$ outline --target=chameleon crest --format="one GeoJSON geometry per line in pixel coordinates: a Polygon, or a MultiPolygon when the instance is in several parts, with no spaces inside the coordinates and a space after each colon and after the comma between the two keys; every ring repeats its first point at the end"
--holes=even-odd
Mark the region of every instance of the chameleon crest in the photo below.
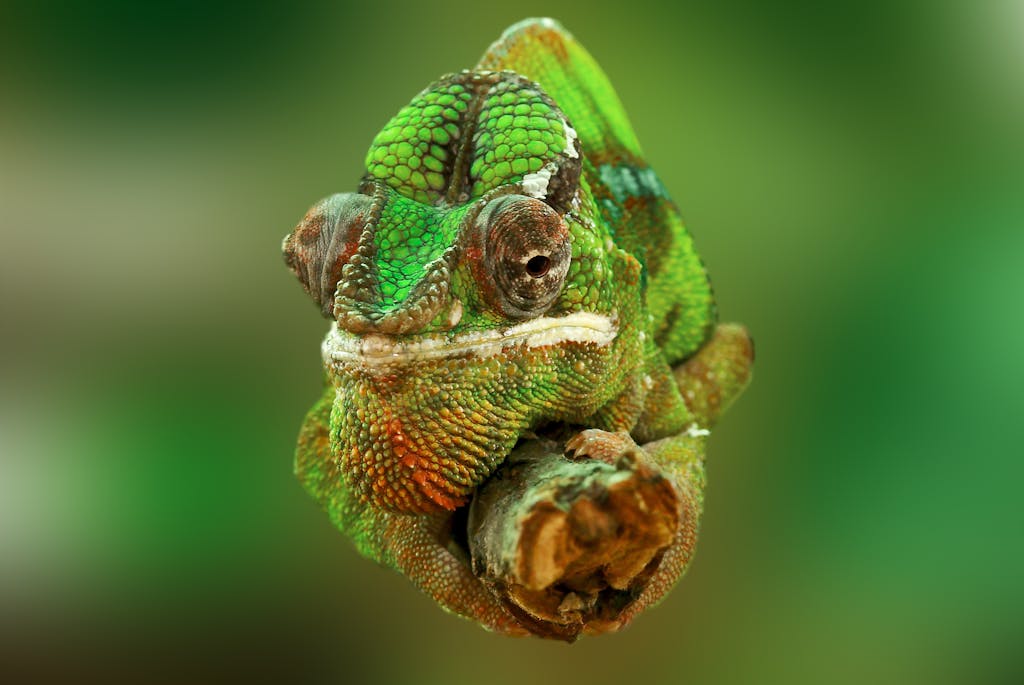
{"type": "MultiPolygon", "coordinates": [[[[741,328],[715,335],[715,310],[708,278],[676,208],[646,162],[618,99],[591,56],[551,20],[530,20],[510,28],[475,68],[443,77],[417,95],[389,121],[371,143],[357,192],[332,195],[315,205],[284,242],[285,260],[331,325],[322,347],[327,390],[304,424],[296,460],[297,475],[365,554],[403,571],[448,608],[510,633],[522,625],[476,580],[448,543],[453,518],[521,440],[554,425],[586,429],[571,443],[579,458],[641,449],[670,475],[682,496],[686,531],[695,530],[703,489],[703,450],[707,428],[747,381],[750,346],[741,328]]],[[[674,580],[685,566],[690,547],[655,563],[674,580]]]]}

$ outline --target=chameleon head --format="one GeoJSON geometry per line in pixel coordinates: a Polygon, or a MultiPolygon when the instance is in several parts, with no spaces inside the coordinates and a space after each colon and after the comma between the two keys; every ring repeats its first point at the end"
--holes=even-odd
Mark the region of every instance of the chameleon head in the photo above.
{"type": "Polygon", "coordinates": [[[569,122],[537,85],[509,72],[463,72],[433,84],[397,115],[376,138],[367,156],[367,173],[357,193],[332,195],[314,206],[284,243],[285,259],[326,316],[335,320],[322,346],[325,368],[336,393],[331,420],[330,444],[347,486],[365,502],[399,511],[430,512],[458,508],[505,457],[522,434],[544,420],[582,421],[621,393],[630,371],[640,364],[638,261],[614,246],[592,198],[580,188],[581,149],[569,122]]]}

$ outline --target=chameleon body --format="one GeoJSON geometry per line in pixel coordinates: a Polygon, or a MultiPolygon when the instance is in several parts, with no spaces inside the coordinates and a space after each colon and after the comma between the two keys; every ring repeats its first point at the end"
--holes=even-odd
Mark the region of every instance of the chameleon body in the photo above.
{"type": "Polygon", "coordinates": [[[501,632],[518,635],[525,629],[476,579],[451,533],[453,515],[524,437],[553,423],[577,428],[566,449],[579,457],[611,459],[637,444],[674,482],[684,509],[679,534],[644,593],[623,616],[623,623],[664,594],[687,567],[703,502],[703,464],[708,428],[748,381],[753,348],[741,326],[717,325],[714,300],[707,276],[678,212],[644,156],[614,90],[591,56],[559,24],[547,19],[522,21],[505,32],[474,69],[446,76],[422,91],[377,134],[366,156],[366,172],[357,193],[332,195],[314,206],[284,242],[285,259],[332,324],[322,348],[327,388],[302,425],[296,459],[297,476],[364,555],[401,571],[445,608],[501,632]]]}

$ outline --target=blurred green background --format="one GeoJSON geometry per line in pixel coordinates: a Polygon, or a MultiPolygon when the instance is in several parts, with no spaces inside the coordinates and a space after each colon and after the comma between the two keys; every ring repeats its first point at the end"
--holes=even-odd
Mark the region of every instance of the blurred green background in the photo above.
{"type": "Polygon", "coordinates": [[[255,677],[289,683],[953,683],[1020,682],[1024,674],[1024,420],[1024,316],[1024,4],[1016,0],[808,2],[397,2],[278,5],[195,2],[5,3],[0,16],[0,669],[29,681],[178,682],[255,677]],[[569,645],[497,637],[441,612],[404,579],[358,557],[291,477],[291,456],[299,421],[320,390],[319,341],[327,326],[279,259],[279,241],[318,197],[355,188],[364,151],[380,126],[418,90],[443,73],[469,67],[506,25],[533,14],[556,16],[591,50],[614,82],[653,164],[679,203],[712,274],[723,318],[747,323],[759,347],[755,381],[712,438],[706,513],[698,555],[685,582],[625,632],[569,645]]]}

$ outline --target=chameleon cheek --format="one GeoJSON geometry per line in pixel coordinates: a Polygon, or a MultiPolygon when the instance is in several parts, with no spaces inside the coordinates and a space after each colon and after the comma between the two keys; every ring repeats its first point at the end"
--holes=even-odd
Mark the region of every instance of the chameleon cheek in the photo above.
{"type": "Polygon", "coordinates": [[[487,345],[466,348],[457,355],[431,356],[426,348],[418,354],[384,355],[374,362],[354,355],[326,358],[327,370],[336,391],[331,419],[331,449],[347,488],[359,500],[385,509],[413,513],[438,513],[452,510],[468,501],[474,491],[509,453],[523,433],[542,419],[578,422],[592,414],[622,390],[621,375],[632,369],[631,361],[622,359],[620,347],[610,344],[618,331],[612,327],[597,333],[593,314],[581,313],[561,328],[539,328],[537,334],[506,345],[500,338],[487,345]],[[562,341],[548,341],[549,335],[562,341]]]}
{"type": "Polygon", "coordinates": [[[485,361],[468,355],[464,358],[421,361],[413,365],[398,363],[371,372],[357,363],[333,368],[347,380],[338,387],[332,419],[332,451],[337,454],[345,483],[360,500],[386,509],[411,513],[435,513],[453,510],[467,501],[476,486],[490,474],[529,423],[529,408],[520,400],[512,400],[512,407],[500,408],[514,396],[516,378],[497,357],[485,361]],[[518,420],[508,422],[507,414],[519,414],[518,420]],[[480,382],[487,390],[481,394],[480,382]]]}

